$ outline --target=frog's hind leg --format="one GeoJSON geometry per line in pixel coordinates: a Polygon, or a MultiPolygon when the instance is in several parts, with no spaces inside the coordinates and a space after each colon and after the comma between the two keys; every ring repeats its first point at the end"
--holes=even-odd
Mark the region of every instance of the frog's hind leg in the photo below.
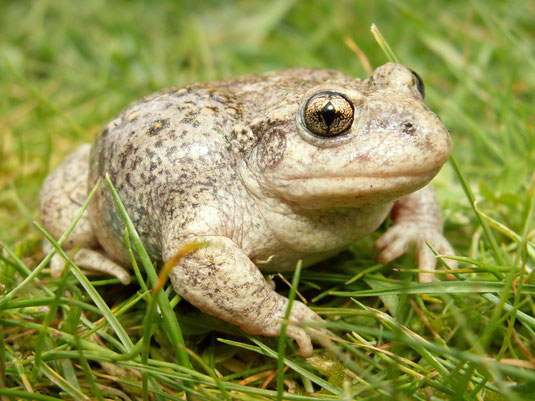
{"type": "MultiPolygon", "coordinates": [[[[54,238],[58,239],[70,226],[87,198],[87,182],[90,148],[90,144],[84,144],[66,158],[45,180],[41,189],[40,198],[40,211],[42,223],[54,238]]],[[[118,278],[123,283],[127,285],[130,281],[130,275],[125,269],[111,260],[101,252],[97,239],[92,229],[88,213],[84,213],[63,245],[65,250],[79,248],[71,260],[78,266],[91,270],[105,272],[118,278]]],[[[52,275],[56,277],[61,276],[65,264],[60,255],[56,253],[50,263],[52,275]]],[[[42,247],[46,251],[50,251],[53,247],[45,240],[42,247]]]]}

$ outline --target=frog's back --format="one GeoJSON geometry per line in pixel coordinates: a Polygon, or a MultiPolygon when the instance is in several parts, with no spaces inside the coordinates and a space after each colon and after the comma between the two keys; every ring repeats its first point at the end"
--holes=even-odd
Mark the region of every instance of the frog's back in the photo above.
{"type": "MultiPolygon", "coordinates": [[[[235,100],[231,95],[201,87],[192,87],[182,89],[162,91],[130,106],[115,119],[110,122],[94,143],[90,163],[89,186],[93,186],[97,179],[108,174],[151,255],[158,259],[161,247],[160,232],[167,222],[167,217],[182,220],[180,224],[187,224],[192,205],[204,202],[216,196],[217,182],[227,182],[232,171],[223,133],[229,130],[237,118],[235,100]]],[[[96,234],[104,248],[117,259],[124,260],[122,241],[124,225],[109,191],[104,186],[97,194],[91,208],[96,234]]]]}

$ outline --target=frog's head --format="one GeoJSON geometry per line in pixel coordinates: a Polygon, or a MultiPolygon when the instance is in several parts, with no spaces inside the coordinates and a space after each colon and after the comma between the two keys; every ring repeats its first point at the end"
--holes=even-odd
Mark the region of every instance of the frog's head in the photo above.
{"type": "Polygon", "coordinates": [[[303,86],[299,100],[292,103],[287,96],[283,102],[252,128],[259,142],[247,153],[246,164],[264,192],[308,209],[331,207],[357,207],[391,201],[423,187],[436,175],[449,156],[452,146],[448,131],[437,116],[426,107],[423,100],[423,83],[416,73],[398,64],[388,63],[376,69],[371,77],[364,81],[341,75],[329,80],[303,86]]]}

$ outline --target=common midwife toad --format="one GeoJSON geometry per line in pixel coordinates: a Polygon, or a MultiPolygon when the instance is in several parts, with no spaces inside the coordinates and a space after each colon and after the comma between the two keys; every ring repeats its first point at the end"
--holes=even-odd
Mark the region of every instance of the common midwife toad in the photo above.
{"type": "MultiPolygon", "coordinates": [[[[108,173],[152,259],[167,261],[186,243],[197,240],[210,243],[179,261],[169,275],[175,291],[202,310],[241,327],[248,333],[278,336],[288,300],[274,291],[260,272],[292,270],[300,258],[305,266],[329,257],[377,229],[392,209],[393,226],[375,243],[381,250],[379,261],[389,262],[406,251],[410,243],[416,243],[416,254],[420,269],[433,270],[436,258],[425,244],[427,240],[440,254],[454,253],[442,233],[442,221],[433,190],[427,185],[448,158],[451,150],[450,135],[437,116],[423,104],[423,83],[416,74],[401,65],[390,63],[377,68],[371,77],[363,81],[333,70],[296,69],[163,90],[131,105],[108,124],[92,145],[82,145],[48,176],[41,191],[41,217],[46,228],[57,238],[66,230],[97,180],[108,173]]],[[[124,243],[124,224],[107,185],[101,185],[89,208],[63,247],[80,248],[72,259],[78,266],[111,273],[127,284],[130,259],[124,243]]],[[[287,335],[297,341],[303,356],[312,355],[311,337],[298,325],[289,325],[287,335]]],[[[295,323],[321,319],[303,303],[295,301],[290,318],[295,323]]],[[[58,255],[52,261],[53,275],[61,274],[63,262],[58,255]]],[[[420,282],[431,281],[433,274],[421,272],[420,282]]]]}

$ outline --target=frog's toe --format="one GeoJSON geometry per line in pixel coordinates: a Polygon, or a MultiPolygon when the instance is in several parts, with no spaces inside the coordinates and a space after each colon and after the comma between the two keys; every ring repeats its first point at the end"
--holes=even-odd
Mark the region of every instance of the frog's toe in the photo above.
{"type": "Polygon", "coordinates": [[[313,349],[311,341],[311,334],[315,340],[322,334],[326,332],[325,328],[321,327],[306,328],[298,326],[302,323],[306,324],[308,322],[322,322],[321,317],[302,303],[298,301],[294,301],[292,305],[292,310],[290,316],[290,323],[287,327],[287,336],[296,340],[300,349],[300,353],[304,358],[309,357],[313,354],[313,349]]]}
{"type": "Polygon", "coordinates": [[[408,233],[400,226],[392,226],[388,231],[383,234],[380,238],[375,241],[374,248],[377,250],[383,249],[382,250],[377,259],[382,263],[388,263],[397,258],[406,252],[412,240],[412,235],[407,235],[408,233]]]}
{"type": "Polygon", "coordinates": [[[64,261],[60,255],[56,253],[52,258],[50,262],[51,277],[56,278],[60,278],[63,272],[65,266],[65,262],[64,261]]]}
{"type": "MultiPolygon", "coordinates": [[[[427,244],[428,243],[435,249],[438,254],[443,255],[453,255],[454,253],[453,249],[445,237],[440,232],[430,232],[417,243],[415,253],[416,251],[416,257],[420,271],[419,276],[419,282],[422,283],[432,282],[434,280],[435,276],[432,271],[436,269],[437,259],[436,255],[431,250],[427,244]]],[[[453,260],[448,260],[448,267],[454,271],[457,267],[457,261],[453,260]]],[[[449,280],[456,280],[455,276],[447,273],[446,278],[449,280]]]]}
{"type": "Polygon", "coordinates": [[[419,270],[419,283],[428,283],[433,281],[436,275],[432,272],[436,269],[436,257],[433,253],[429,248],[426,243],[422,241],[421,243],[417,245],[416,254],[419,270]]]}
{"type": "MultiPolygon", "coordinates": [[[[453,249],[447,240],[440,231],[428,229],[423,229],[420,225],[409,223],[402,223],[393,226],[378,239],[377,239],[373,247],[377,250],[382,249],[377,259],[382,263],[387,263],[397,258],[406,252],[412,244],[416,244],[415,254],[420,272],[419,273],[419,282],[423,283],[432,282],[436,275],[432,272],[436,269],[437,258],[426,243],[428,243],[441,255],[454,255],[453,249]]],[[[453,260],[449,260],[447,265],[452,269],[457,269],[457,262],[453,260]]],[[[453,275],[449,274],[445,277],[449,280],[456,280],[453,275]]]]}
{"type": "MultiPolygon", "coordinates": [[[[78,266],[90,270],[105,273],[115,277],[122,283],[126,285],[130,283],[130,275],[128,271],[99,252],[91,249],[80,248],[72,258],[72,262],[78,266]]],[[[65,262],[59,254],[55,254],[52,258],[50,262],[51,276],[58,279],[62,274],[65,267],[65,262]]]]}
{"type": "Polygon", "coordinates": [[[119,279],[120,282],[126,285],[130,283],[130,276],[129,272],[119,265],[111,260],[100,252],[90,249],[82,248],[74,255],[73,262],[79,266],[90,270],[102,272],[113,276],[119,279]]]}
{"type": "Polygon", "coordinates": [[[302,328],[295,326],[290,326],[287,327],[286,336],[295,340],[298,344],[301,356],[305,358],[312,356],[313,352],[313,348],[311,338],[309,334],[302,328]]]}

